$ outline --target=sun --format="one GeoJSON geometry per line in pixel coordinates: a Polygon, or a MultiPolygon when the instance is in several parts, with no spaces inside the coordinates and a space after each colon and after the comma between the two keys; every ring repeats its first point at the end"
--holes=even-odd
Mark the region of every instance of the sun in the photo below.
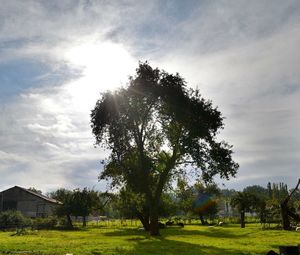
{"type": "Polygon", "coordinates": [[[130,54],[123,45],[110,42],[100,42],[90,41],[75,45],[66,50],[65,54],[65,58],[67,62],[72,68],[80,70],[81,74],[80,78],[68,84],[65,88],[70,94],[77,108],[88,109],[95,104],[95,102],[99,97],[99,93],[108,90],[112,90],[125,85],[128,80],[128,78],[134,71],[137,66],[137,61],[130,54]]]}
{"type": "Polygon", "coordinates": [[[124,75],[128,75],[128,73],[136,63],[129,53],[122,45],[109,42],[96,43],[94,42],[89,42],[74,47],[70,49],[66,52],[67,59],[73,64],[83,68],[83,74],[87,77],[93,81],[106,81],[107,85],[103,84],[103,86],[107,88],[111,88],[111,86],[118,86],[114,83],[119,81],[119,79],[124,77],[124,75]]]}

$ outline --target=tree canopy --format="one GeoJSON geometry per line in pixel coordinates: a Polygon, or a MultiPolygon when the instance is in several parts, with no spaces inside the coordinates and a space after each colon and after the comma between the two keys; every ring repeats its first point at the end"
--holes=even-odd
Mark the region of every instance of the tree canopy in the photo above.
{"type": "Polygon", "coordinates": [[[198,216],[200,220],[202,225],[208,224],[205,218],[209,217],[211,219],[218,213],[218,208],[217,199],[221,194],[220,190],[215,183],[211,183],[205,184],[198,181],[194,185],[190,186],[187,180],[180,178],[177,182],[177,189],[176,193],[178,201],[179,207],[185,214],[193,214],[198,216]]]}
{"type": "Polygon", "coordinates": [[[179,74],[174,75],[158,69],[154,69],[147,63],[140,63],[135,76],[129,78],[128,86],[119,89],[113,92],[103,92],[91,114],[91,126],[96,139],[96,143],[105,147],[111,151],[110,155],[99,178],[112,180],[112,185],[126,186],[135,193],[145,197],[145,204],[148,209],[150,225],[150,234],[155,235],[159,234],[158,227],[158,207],[163,190],[174,175],[186,172],[188,168],[193,167],[198,175],[202,177],[205,182],[209,182],[217,173],[222,178],[228,179],[236,174],[239,165],[232,160],[232,147],[224,141],[219,141],[215,138],[219,130],[223,128],[223,118],[219,110],[213,106],[211,101],[204,99],[198,90],[188,89],[184,80],[179,74]]]}
{"type": "Polygon", "coordinates": [[[86,226],[86,217],[94,211],[99,210],[101,205],[100,204],[100,200],[98,192],[94,191],[87,188],[81,189],[83,190],[77,189],[73,190],[73,191],[65,189],[59,189],[49,194],[51,197],[56,199],[63,203],[56,207],[56,214],[59,216],[67,216],[67,226],[72,229],[73,227],[71,216],[82,216],[83,222],[83,226],[86,226]]]}
{"type": "Polygon", "coordinates": [[[231,200],[231,204],[232,206],[238,208],[236,209],[240,212],[241,220],[241,228],[245,228],[245,212],[252,212],[250,211],[254,210],[254,206],[257,201],[257,197],[253,194],[246,191],[242,191],[244,192],[238,192],[233,196],[231,200]]]}

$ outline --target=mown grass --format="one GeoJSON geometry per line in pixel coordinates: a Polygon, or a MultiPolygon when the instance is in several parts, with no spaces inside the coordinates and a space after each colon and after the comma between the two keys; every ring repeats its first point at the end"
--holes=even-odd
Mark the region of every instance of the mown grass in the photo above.
{"type": "Polygon", "coordinates": [[[295,245],[300,243],[300,232],[288,232],[280,230],[262,230],[258,224],[247,225],[246,229],[240,229],[238,225],[230,225],[222,227],[205,227],[194,225],[185,226],[185,228],[174,227],[170,227],[161,231],[162,236],[157,238],[151,237],[143,231],[139,230],[135,227],[90,227],[73,231],[60,231],[56,230],[31,232],[30,234],[19,236],[12,236],[13,232],[0,232],[0,254],[12,254],[27,255],[62,254],[71,253],[75,255],[100,255],[104,254],[115,255],[122,254],[127,255],[131,254],[142,255],[154,255],[163,254],[167,255],[176,254],[176,255],[187,254],[193,255],[200,254],[209,255],[262,254],[266,254],[268,250],[273,249],[278,251],[278,245],[295,245]]]}

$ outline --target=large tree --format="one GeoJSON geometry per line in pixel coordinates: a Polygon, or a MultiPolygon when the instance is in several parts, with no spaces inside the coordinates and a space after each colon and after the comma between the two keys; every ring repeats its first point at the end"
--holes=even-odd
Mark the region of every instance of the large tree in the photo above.
{"type": "Polygon", "coordinates": [[[92,130],[99,145],[103,145],[110,149],[110,154],[99,179],[112,179],[112,185],[126,186],[135,193],[144,197],[147,210],[146,216],[149,216],[150,235],[159,235],[158,220],[158,214],[160,201],[163,190],[174,174],[179,174],[192,167],[202,174],[202,178],[206,181],[212,180],[213,176],[219,174],[221,178],[228,178],[236,174],[238,164],[233,161],[231,156],[232,152],[230,145],[223,141],[217,141],[216,136],[219,130],[223,128],[223,118],[217,108],[213,107],[211,101],[203,99],[198,90],[187,89],[185,82],[179,74],[173,75],[158,69],[154,69],[147,63],[140,63],[135,76],[129,78],[128,86],[112,92],[106,92],[102,94],[91,114],[92,130]]]}

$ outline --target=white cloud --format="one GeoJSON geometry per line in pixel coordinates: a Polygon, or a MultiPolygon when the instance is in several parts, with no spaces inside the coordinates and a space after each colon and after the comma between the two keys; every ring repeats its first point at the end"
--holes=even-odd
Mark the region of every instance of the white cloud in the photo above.
{"type": "MultiPolygon", "coordinates": [[[[277,181],[285,180],[291,185],[297,176],[299,161],[299,150],[300,140],[296,132],[300,127],[300,120],[298,116],[300,95],[300,76],[299,72],[300,58],[298,47],[300,40],[300,23],[298,19],[294,24],[288,23],[264,34],[256,33],[246,41],[241,42],[239,38],[228,46],[223,47],[222,42],[217,46],[221,48],[217,51],[212,51],[196,53],[193,44],[197,41],[197,37],[192,39],[190,43],[191,47],[179,47],[178,52],[171,52],[166,56],[157,59],[156,64],[163,62],[164,69],[181,73],[192,86],[198,85],[204,96],[213,99],[214,104],[219,106],[226,119],[226,125],[222,135],[227,140],[234,145],[235,158],[240,164],[240,169],[237,180],[226,184],[236,187],[257,182],[261,184],[266,183],[270,180],[277,181]],[[187,49],[184,53],[182,49],[187,49]]],[[[193,31],[194,26],[189,24],[189,29],[193,31]]],[[[256,28],[263,27],[256,23],[256,28]]],[[[209,17],[207,21],[210,26],[211,24],[209,17]]]]}
{"type": "Polygon", "coordinates": [[[89,182],[82,180],[80,187],[95,185],[101,187],[97,182],[97,173],[101,166],[99,161],[107,155],[93,146],[94,140],[91,133],[89,122],[89,113],[78,112],[65,104],[67,104],[66,98],[71,97],[71,95],[64,94],[63,86],[60,88],[30,91],[12,103],[8,103],[3,109],[1,114],[5,122],[2,122],[0,140],[2,149],[0,155],[2,163],[0,167],[1,177],[1,188],[5,188],[9,185],[36,186],[43,190],[48,190],[61,187],[75,188],[74,183],[68,172],[76,170],[84,173],[89,176],[93,173],[93,179],[89,177],[89,182]],[[84,168],[83,162],[89,162],[89,168],[84,168]],[[68,166],[74,168],[69,170],[68,166]]]}
{"type": "Polygon", "coordinates": [[[256,182],[262,184],[270,179],[274,181],[286,180],[291,186],[297,172],[300,140],[296,133],[300,127],[299,113],[300,87],[300,57],[298,49],[300,42],[300,5],[298,1],[231,1],[224,0],[216,2],[206,1],[201,2],[186,1],[179,11],[172,1],[115,1],[50,1],[46,2],[28,1],[6,1],[0,5],[0,24],[1,64],[22,59],[31,59],[37,63],[43,63],[49,67],[42,75],[33,78],[41,85],[37,88],[28,88],[20,95],[16,95],[8,101],[0,103],[1,120],[0,125],[0,168],[1,180],[0,189],[12,185],[35,186],[45,191],[62,186],[75,187],[96,185],[100,159],[107,155],[93,146],[94,141],[89,124],[89,113],[101,91],[127,82],[127,75],[133,74],[138,59],[150,59],[150,63],[171,72],[179,72],[191,86],[199,86],[205,98],[211,98],[225,116],[225,129],[220,135],[234,145],[235,157],[241,166],[237,179],[229,182],[228,186],[239,187],[256,182]],[[59,80],[50,84],[45,81],[61,72],[59,80]],[[65,68],[71,73],[69,79],[62,79],[65,68]]]}

